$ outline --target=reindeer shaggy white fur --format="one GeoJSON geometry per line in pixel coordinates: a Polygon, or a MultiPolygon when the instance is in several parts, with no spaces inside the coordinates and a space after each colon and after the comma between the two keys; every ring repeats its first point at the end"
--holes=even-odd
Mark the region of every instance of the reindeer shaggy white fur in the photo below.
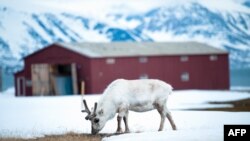
{"type": "Polygon", "coordinates": [[[176,130],[176,126],[173,120],[170,112],[167,108],[167,103],[168,95],[172,93],[172,86],[160,80],[152,79],[133,80],[117,79],[110,84],[105,90],[98,103],[99,104],[95,103],[94,111],[90,112],[84,99],[84,104],[86,109],[81,112],[88,112],[86,119],[91,121],[92,127],[92,134],[96,134],[105,126],[106,122],[114,117],[118,113],[117,119],[118,125],[117,132],[120,133],[122,132],[121,125],[121,121],[123,118],[125,125],[125,132],[129,132],[128,121],[128,112],[129,110],[137,112],[142,112],[149,111],[155,109],[160,113],[161,119],[159,131],[162,131],[164,127],[165,117],[167,117],[171,125],[173,130],[176,130]]]}

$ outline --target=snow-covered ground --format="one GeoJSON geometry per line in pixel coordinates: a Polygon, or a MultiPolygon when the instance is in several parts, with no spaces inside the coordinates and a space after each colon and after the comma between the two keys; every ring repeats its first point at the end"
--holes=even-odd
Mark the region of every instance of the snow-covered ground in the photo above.
{"type": "MultiPolygon", "coordinates": [[[[151,140],[171,140],[175,141],[182,140],[223,140],[223,125],[228,124],[250,124],[250,112],[235,112],[201,111],[192,111],[184,110],[182,109],[213,107],[228,107],[233,105],[216,105],[206,104],[210,101],[222,101],[237,100],[246,98],[250,98],[250,94],[245,92],[219,91],[189,90],[184,90],[180,91],[175,91],[169,98],[168,105],[178,128],[177,132],[172,130],[168,122],[165,123],[165,129],[161,132],[157,132],[160,122],[160,118],[156,110],[153,111],[141,113],[130,112],[129,119],[129,123],[132,133],[109,137],[105,137],[103,140],[107,141],[120,140],[118,141],[133,140],[151,140]]],[[[90,133],[90,123],[84,119],[85,115],[79,111],[83,108],[81,96],[68,96],[46,97],[14,97],[14,89],[10,89],[0,94],[0,137],[15,137],[32,138],[46,135],[47,134],[62,134],[67,132],[86,133],[90,133]]],[[[114,133],[116,130],[116,118],[109,121],[101,132],[102,133],[114,133]]],[[[83,96],[91,106],[99,99],[100,95],[95,95],[91,96],[83,96]]]]}

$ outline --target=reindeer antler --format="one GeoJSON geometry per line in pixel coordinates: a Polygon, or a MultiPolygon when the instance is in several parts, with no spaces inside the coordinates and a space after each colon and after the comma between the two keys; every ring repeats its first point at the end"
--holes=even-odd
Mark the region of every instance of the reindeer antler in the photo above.
{"type": "Polygon", "coordinates": [[[86,110],[82,110],[82,112],[87,112],[89,115],[91,113],[87,105],[86,100],[83,100],[84,105],[85,109],[86,110]]]}
{"type": "Polygon", "coordinates": [[[93,116],[96,116],[97,102],[95,102],[93,114],[93,116]]]}
{"type": "Polygon", "coordinates": [[[87,120],[91,119],[96,116],[97,103],[95,101],[94,110],[92,114],[91,113],[91,112],[88,107],[87,104],[86,100],[83,100],[84,105],[85,109],[86,110],[82,110],[82,112],[86,112],[88,115],[84,118],[87,120]]]}

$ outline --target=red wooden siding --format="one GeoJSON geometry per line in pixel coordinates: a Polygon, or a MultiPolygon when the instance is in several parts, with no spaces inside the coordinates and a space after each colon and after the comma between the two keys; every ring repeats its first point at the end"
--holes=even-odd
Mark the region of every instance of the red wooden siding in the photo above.
{"type": "Polygon", "coordinates": [[[218,55],[218,60],[214,61],[209,60],[210,55],[196,55],[194,56],[188,56],[188,61],[184,62],[180,62],[180,56],[169,56],[151,57],[147,57],[149,62],[143,63],[139,63],[139,57],[132,57],[114,58],[116,63],[112,64],[107,64],[105,59],[93,59],[92,62],[91,69],[92,87],[91,91],[95,93],[99,93],[103,91],[106,86],[112,81],[117,78],[136,79],[140,78],[140,75],[146,74],[150,78],[160,79],[165,81],[173,85],[174,89],[229,89],[229,72],[228,63],[227,59],[228,55],[218,55]],[[181,74],[184,72],[189,73],[189,81],[185,82],[181,81],[181,74]]]}

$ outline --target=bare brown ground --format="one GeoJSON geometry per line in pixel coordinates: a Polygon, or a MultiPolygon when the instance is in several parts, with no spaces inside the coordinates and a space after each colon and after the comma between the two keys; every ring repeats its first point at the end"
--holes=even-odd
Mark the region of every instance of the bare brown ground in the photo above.
{"type": "Polygon", "coordinates": [[[0,138],[0,141],[101,141],[101,139],[106,135],[102,134],[95,135],[87,134],[70,133],[66,133],[68,134],[58,135],[47,135],[44,137],[37,138],[33,139],[29,139],[13,138],[0,138]]]}
{"type": "MultiPolygon", "coordinates": [[[[95,135],[87,134],[69,133],[66,134],[60,135],[50,135],[43,137],[34,139],[30,139],[12,138],[1,138],[0,136],[0,141],[101,141],[103,137],[113,136],[118,134],[101,134],[95,135]]],[[[219,111],[238,112],[250,112],[250,99],[244,99],[242,100],[235,101],[221,102],[208,102],[211,104],[232,104],[233,106],[234,107],[216,108],[196,109],[189,109],[187,110],[205,111],[219,111]]]]}
{"type": "Polygon", "coordinates": [[[207,111],[221,111],[236,112],[250,112],[250,99],[244,99],[235,101],[219,102],[209,102],[209,104],[231,104],[234,106],[232,107],[216,108],[206,108],[202,109],[204,108],[198,109],[187,109],[190,110],[207,111]]]}
{"type": "Polygon", "coordinates": [[[71,133],[67,133],[62,135],[46,135],[45,137],[41,137],[33,139],[29,139],[15,138],[1,138],[0,136],[0,141],[101,141],[102,139],[102,138],[111,136],[116,135],[120,135],[116,133],[112,134],[99,134],[95,135],[87,134],[82,134],[70,132],[71,133]]]}

